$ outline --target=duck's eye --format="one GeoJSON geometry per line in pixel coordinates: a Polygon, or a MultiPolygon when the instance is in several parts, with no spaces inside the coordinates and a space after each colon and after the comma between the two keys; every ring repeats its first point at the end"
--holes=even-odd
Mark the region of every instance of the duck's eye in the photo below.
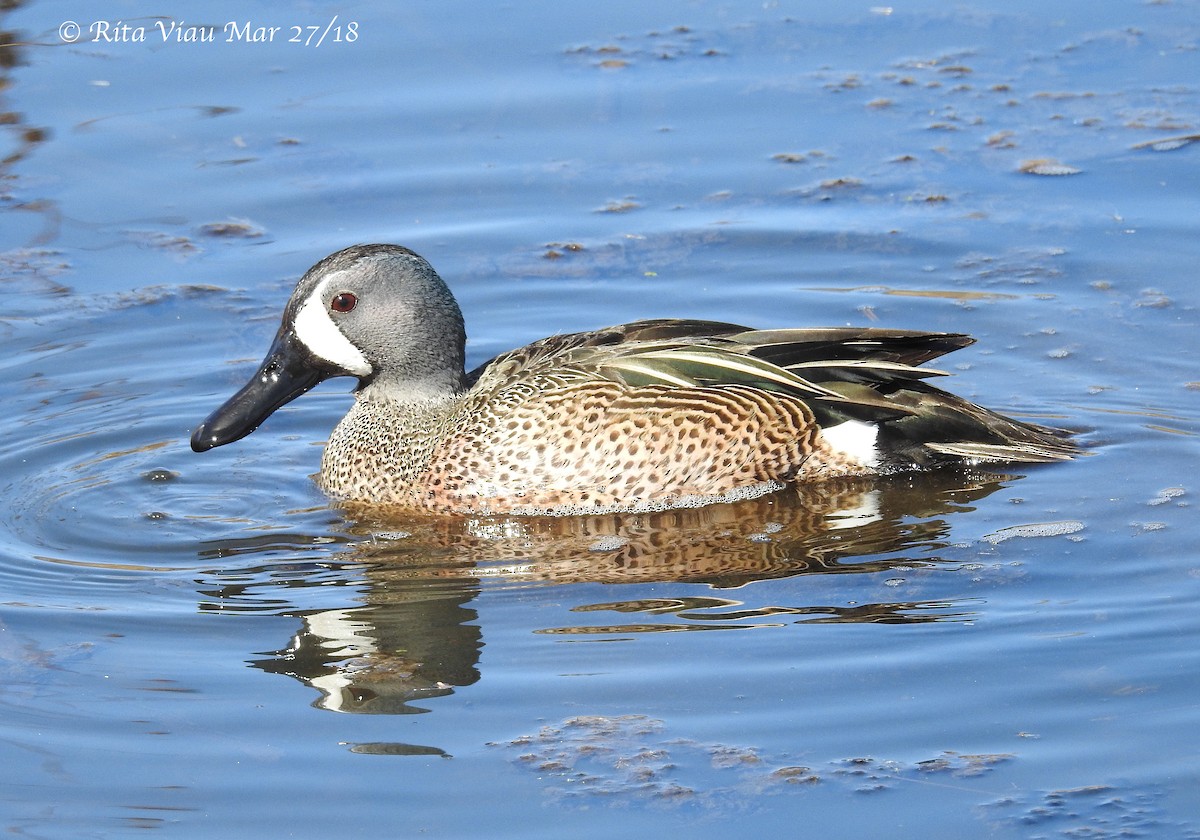
{"type": "Polygon", "coordinates": [[[340,292],[331,299],[330,307],[334,312],[345,313],[352,311],[355,307],[357,303],[357,297],[353,293],[347,292],[340,292]]]}

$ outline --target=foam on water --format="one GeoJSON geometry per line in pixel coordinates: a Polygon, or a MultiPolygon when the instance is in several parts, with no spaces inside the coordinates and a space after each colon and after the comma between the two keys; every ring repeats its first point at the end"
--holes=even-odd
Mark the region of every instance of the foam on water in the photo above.
{"type": "Polygon", "coordinates": [[[1082,522],[1075,520],[1025,524],[1005,528],[982,537],[981,540],[993,544],[998,544],[1013,538],[1030,538],[1059,536],[1073,534],[1083,530],[1085,526],[1082,522]]]}

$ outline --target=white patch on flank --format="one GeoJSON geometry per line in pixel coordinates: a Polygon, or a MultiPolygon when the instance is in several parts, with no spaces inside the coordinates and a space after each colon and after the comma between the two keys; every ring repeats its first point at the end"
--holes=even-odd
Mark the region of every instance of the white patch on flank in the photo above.
{"type": "Polygon", "coordinates": [[[849,420],[835,426],[822,429],[822,438],[831,448],[865,466],[876,467],[880,461],[877,445],[878,425],[854,420],[849,420]]]}
{"type": "Polygon", "coordinates": [[[299,309],[294,322],[295,335],[314,355],[356,376],[368,376],[373,368],[358,348],[353,345],[337,327],[326,308],[324,301],[325,288],[339,276],[334,273],[321,282],[299,309]]]}

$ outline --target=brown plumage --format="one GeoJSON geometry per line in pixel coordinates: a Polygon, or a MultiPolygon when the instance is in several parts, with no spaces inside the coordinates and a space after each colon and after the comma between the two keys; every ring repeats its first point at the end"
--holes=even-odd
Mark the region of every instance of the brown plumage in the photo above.
{"type": "Polygon", "coordinates": [[[356,402],[331,435],[322,460],[321,485],[333,497],[436,511],[488,513],[596,513],[685,507],[759,496],[794,482],[956,463],[1066,461],[1078,450],[1061,432],[1004,417],[929,385],[925,379],[943,374],[917,365],[973,342],[965,335],[861,328],[754,330],[728,323],[687,320],[642,321],[601,330],[550,337],[494,358],[469,374],[463,372],[463,319],[448,289],[426,261],[399,246],[357,246],[325,259],[306,274],[289,302],[276,342],[255,379],[195,431],[192,447],[203,450],[246,435],[279,406],[329,375],[348,374],[360,377],[356,402]]]}

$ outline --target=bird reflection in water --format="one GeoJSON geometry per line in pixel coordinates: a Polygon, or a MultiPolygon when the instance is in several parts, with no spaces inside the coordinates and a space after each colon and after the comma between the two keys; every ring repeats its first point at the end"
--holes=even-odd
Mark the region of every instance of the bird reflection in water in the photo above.
{"type": "MultiPolygon", "coordinates": [[[[279,566],[218,572],[209,609],[269,609],[303,619],[289,646],[251,663],[264,671],[290,675],[321,692],[315,705],[332,711],[405,715],[428,710],[412,704],[476,683],[484,630],[471,603],[487,587],[500,585],[655,584],[653,591],[633,586],[627,598],[573,606],[573,614],[639,616],[634,622],[532,628],[533,632],[572,635],[748,628],[799,623],[911,623],[970,620],[972,604],[961,601],[845,601],[839,605],[815,603],[751,605],[729,597],[699,593],[688,584],[704,584],[722,593],[755,581],[811,575],[876,575],[910,568],[958,568],[962,553],[947,561],[939,553],[949,545],[950,516],[972,510],[972,504],[1016,479],[1011,476],[946,471],[877,478],[839,480],[797,487],[759,499],[693,509],[593,517],[432,517],[349,506],[346,547],[305,575],[302,562],[281,573],[279,566]],[[342,594],[330,609],[278,608],[290,588],[322,585],[330,597],[353,586],[357,606],[342,594]],[[681,587],[678,596],[663,593],[672,583],[681,587]]],[[[256,549],[226,541],[209,554],[227,557],[256,549]]],[[[878,576],[862,585],[862,593],[878,593],[878,576]]]]}

